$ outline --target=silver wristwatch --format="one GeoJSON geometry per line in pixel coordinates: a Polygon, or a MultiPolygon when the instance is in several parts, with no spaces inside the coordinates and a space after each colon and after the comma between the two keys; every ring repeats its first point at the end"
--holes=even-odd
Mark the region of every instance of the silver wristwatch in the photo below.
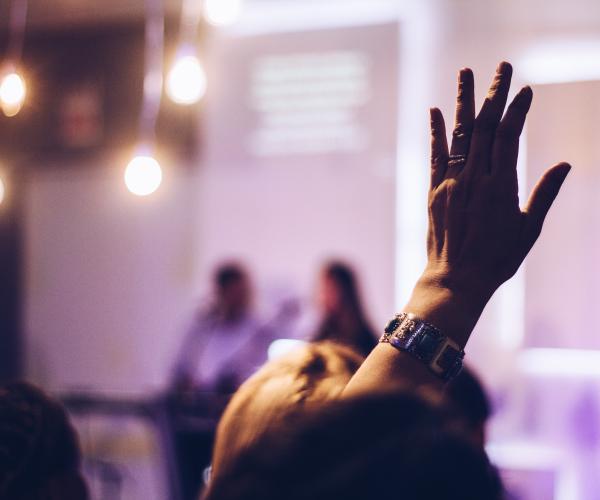
{"type": "Polygon", "coordinates": [[[406,352],[427,365],[434,374],[446,381],[453,379],[461,370],[465,353],[456,342],[444,335],[434,326],[423,321],[411,313],[402,313],[397,315],[388,323],[379,342],[388,343],[402,352],[406,352]]]}

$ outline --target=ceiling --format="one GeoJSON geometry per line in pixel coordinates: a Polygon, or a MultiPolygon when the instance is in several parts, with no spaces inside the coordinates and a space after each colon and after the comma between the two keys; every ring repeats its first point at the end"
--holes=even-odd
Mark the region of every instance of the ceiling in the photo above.
{"type": "MultiPolygon", "coordinates": [[[[571,26],[579,33],[587,32],[597,37],[600,18],[600,2],[596,0],[507,0],[500,2],[494,0],[419,0],[424,3],[430,3],[446,20],[445,24],[452,27],[461,26],[462,22],[466,23],[469,32],[475,31],[486,32],[491,24],[505,23],[507,31],[513,33],[521,27],[528,31],[540,25],[557,29],[571,26]]],[[[102,25],[121,23],[139,22],[143,20],[146,0],[29,0],[29,7],[27,23],[28,30],[65,29],[74,26],[102,25]]],[[[349,2],[354,4],[376,2],[371,0],[244,0],[251,5],[270,4],[275,6],[292,5],[307,7],[349,2]]],[[[165,6],[165,11],[168,19],[178,21],[183,0],[162,0],[165,6]]],[[[11,0],[0,0],[0,42],[6,30],[11,0]]],[[[398,5],[411,5],[407,0],[387,0],[398,5]]],[[[2,47],[0,43],[0,58],[2,55],[2,47]]],[[[412,0],[416,6],[418,0],[412,0]]],[[[201,3],[205,0],[194,0],[201,3]]],[[[385,0],[377,0],[380,4],[385,0]]]]}
{"type": "MultiPolygon", "coordinates": [[[[73,26],[128,22],[137,21],[143,19],[145,2],[141,0],[29,0],[28,15],[28,25],[29,29],[44,28],[57,28],[73,26]]],[[[7,26],[11,0],[0,0],[0,31],[4,31],[7,26]]],[[[168,17],[175,17],[179,16],[182,0],[164,0],[165,10],[168,17]]]]}

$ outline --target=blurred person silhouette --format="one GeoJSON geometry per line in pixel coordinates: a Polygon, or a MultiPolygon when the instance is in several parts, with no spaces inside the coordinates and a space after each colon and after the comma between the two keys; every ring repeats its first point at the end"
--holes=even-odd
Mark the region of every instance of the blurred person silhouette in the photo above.
{"type": "Polygon", "coordinates": [[[286,329],[293,323],[297,310],[289,303],[283,303],[272,317],[264,319],[258,316],[253,307],[253,289],[248,273],[240,263],[228,262],[221,265],[215,270],[213,282],[213,296],[207,307],[201,307],[184,339],[173,372],[167,399],[183,499],[197,499],[202,485],[202,471],[209,464],[215,435],[214,430],[203,425],[196,425],[199,419],[217,419],[223,410],[229,396],[267,360],[268,348],[276,335],[285,336],[286,329]]]}
{"type": "Polygon", "coordinates": [[[217,477],[227,473],[240,455],[254,446],[273,427],[277,427],[285,434],[288,425],[293,427],[295,422],[306,408],[339,396],[350,379],[363,360],[356,352],[345,346],[328,342],[319,342],[301,346],[267,363],[243,384],[230,401],[218,426],[212,461],[212,476],[217,477]]]}
{"type": "Polygon", "coordinates": [[[312,341],[319,341],[327,340],[349,346],[364,357],[376,346],[376,336],[367,319],[361,300],[356,275],[350,266],[340,261],[332,261],[325,266],[320,274],[319,293],[319,300],[322,311],[322,318],[312,341]]]}
{"type": "Polygon", "coordinates": [[[0,500],[87,500],[89,497],[86,485],[80,472],[80,453],[77,436],[62,406],[47,396],[39,389],[27,383],[17,382],[0,387],[0,500]]]}
{"type": "Polygon", "coordinates": [[[171,385],[176,391],[203,390],[230,393],[234,392],[241,383],[266,361],[268,347],[273,340],[276,332],[284,329],[296,312],[287,307],[282,307],[273,318],[266,320],[260,319],[253,309],[253,294],[252,285],[248,274],[242,265],[236,262],[229,262],[217,267],[214,276],[214,284],[213,299],[207,308],[199,310],[185,338],[176,362],[171,385]]]}

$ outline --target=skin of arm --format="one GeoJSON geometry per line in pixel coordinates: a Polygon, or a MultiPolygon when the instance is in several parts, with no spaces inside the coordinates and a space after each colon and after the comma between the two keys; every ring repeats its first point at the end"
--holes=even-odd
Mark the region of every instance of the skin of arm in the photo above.
{"type": "MultiPolygon", "coordinates": [[[[498,65],[495,76],[480,112],[475,116],[473,72],[469,69],[459,71],[455,121],[450,149],[447,142],[444,119],[439,109],[431,108],[431,178],[428,201],[427,266],[418,281],[404,310],[433,325],[464,348],[485,306],[496,290],[514,275],[539,236],[545,218],[571,168],[567,163],[560,163],[547,170],[538,182],[523,209],[519,206],[517,173],[516,169],[520,136],[534,95],[530,87],[522,88],[505,111],[512,73],[511,64],[503,62],[498,65]]],[[[433,385],[442,388],[443,384],[423,363],[387,344],[379,344],[369,355],[346,387],[344,396],[398,384],[414,386],[433,385]]]]}

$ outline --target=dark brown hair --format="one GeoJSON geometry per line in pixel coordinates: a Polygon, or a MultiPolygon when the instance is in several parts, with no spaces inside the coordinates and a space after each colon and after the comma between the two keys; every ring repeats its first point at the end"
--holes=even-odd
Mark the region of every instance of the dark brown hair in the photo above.
{"type": "Polygon", "coordinates": [[[322,342],[303,346],[266,364],[240,387],[233,397],[226,409],[218,426],[213,456],[213,476],[217,477],[229,468],[245,450],[251,448],[273,427],[277,427],[284,432],[287,426],[293,427],[295,421],[305,408],[339,396],[363,359],[349,348],[327,342],[322,342]]]}
{"type": "Polygon", "coordinates": [[[283,430],[275,426],[239,458],[227,475],[216,478],[207,500],[243,500],[250,499],[273,500],[331,500],[335,499],[360,500],[499,500],[503,494],[498,476],[482,450],[472,446],[466,437],[445,427],[443,414],[434,405],[419,395],[409,392],[365,395],[348,399],[329,401],[320,408],[308,409],[295,428],[283,430]]]}
{"type": "Polygon", "coordinates": [[[36,500],[40,499],[83,500],[88,498],[86,488],[79,472],[80,462],[80,454],[76,434],[69,421],[65,411],[59,403],[51,399],[40,390],[28,383],[18,382],[0,387],[0,500],[36,500]]]}
{"type": "Polygon", "coordinates": [[[325,267],[323,271],[324,276],[335,284],[339,294],[341,303],[341,310],[336,312],[329,312],[323,319],[313,340],[318,341],[328,340],[334,342],[344,342],[362,355],[366,357],[376,344],[375,334],[368,321],[360,296],[357,280],[354,272],[350,266],[340,261],[331,261],[325,267]],[[342,316],[349,318],[354,326],[353,331],[343,331],[348,328],[344,323],[342,316]]]}

